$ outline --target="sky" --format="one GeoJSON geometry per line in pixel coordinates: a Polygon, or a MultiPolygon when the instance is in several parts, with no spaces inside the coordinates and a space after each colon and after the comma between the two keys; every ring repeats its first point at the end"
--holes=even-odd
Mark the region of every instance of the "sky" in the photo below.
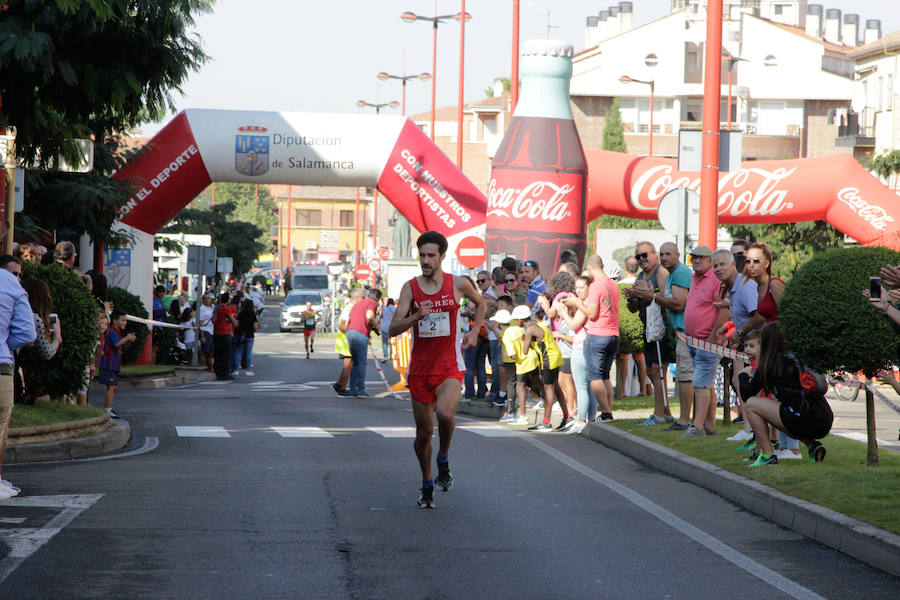
{"type": "MultiPolygon", "coordinates": [[[[172,91],[176,109],[201,108],[348,113],[374,111],[356,107],[356,100],[378,103],[401,99],[401,83],[395,80],[381,82],[375,76],[380,70],[396,75],[432,72],[432,28],[430,22],[404,23],[399,15],[407,10],[423,16],[458,14],[462,0],[217,0],[212,13],[199,17],[194,29],[210,59],[199,71],[190,75],[181,92],[172,91]]],[[[513,0],[466,0],[466,11],[473,16],[465,28],[464,102],[479,100],[495,78],[510,76],[513,0]]],[[[549,37],[571,42],[576,52],[584,48],[585,19],[619,0],[520,0],[520,41],[549,37]]],[[[457,105],[460,26],[452,20],[438,27],[437,70],[437,106],[457,105]]],[[[861,25],[868,19],[881,19],[883,35],[900,29],[900,2],[877,0],[819,0],[826,7],[859,14],[861,25]]],[[[670,14],[671,0],[633,0],[635,27],[670,14]]],[[[407,84],[407,115],[431,110],[431,82],[413,80],[407,84]]],[[[170,114],[163,122],[143,125],[141,135],[153,135],[170,119],[170,114]]],[[[384,112],[400,113],[399,109],[384,112]]]]}

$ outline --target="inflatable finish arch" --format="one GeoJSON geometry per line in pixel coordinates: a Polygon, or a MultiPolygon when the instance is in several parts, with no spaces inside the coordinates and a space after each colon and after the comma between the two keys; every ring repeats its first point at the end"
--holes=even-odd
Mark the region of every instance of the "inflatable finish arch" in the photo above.
{"type": "Polygon", "coordinates": [[[418,231],[436,230],[446,235],[453,246],[462,238],[483,231],[486,202],[483,195],[414,123],[403,117],[364,115],[212,110],[187,110],[180,113],[148,142],[149,151],[115,175],[118,179],[131,181],[137,190],[122,210],[121,222],[149,234],[156,233],[209,184],[215,181],[254,183],[377,187],[418,231]]]}

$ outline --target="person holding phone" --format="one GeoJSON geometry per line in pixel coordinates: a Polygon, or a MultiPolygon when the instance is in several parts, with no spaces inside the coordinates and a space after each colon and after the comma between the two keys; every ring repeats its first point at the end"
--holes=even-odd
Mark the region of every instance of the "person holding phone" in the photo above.
{"type": "Polygon", "coordinates": [[[900,333],[900,297],[900,289],[887,290],[882,285],[883,280],[892,285],[900,285],[900,270],[898,270],[896,277],[891,269],[899,269],[895,267],[888,266],[881,270],[885,278],[874,277],[870,277],[870,284],[869,289],[862,291],[863,296],[867,298],[870,304],[883,312],[890,323],[895,332],[900,333]]]}

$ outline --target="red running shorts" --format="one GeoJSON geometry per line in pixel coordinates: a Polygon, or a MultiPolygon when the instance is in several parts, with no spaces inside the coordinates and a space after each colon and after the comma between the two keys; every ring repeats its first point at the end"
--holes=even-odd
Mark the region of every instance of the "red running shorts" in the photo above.
{"type": "Polygon", "coordinates": [[[465,372],[456,372],[454,373],[439,375],[409,375],[407,379],[407,385],[411,393],[412,399],[418,402],[430,404],[436,402],[436,388],[440,386],[445,381],[453,379],[462,382],[464,378],[465,372]]]}

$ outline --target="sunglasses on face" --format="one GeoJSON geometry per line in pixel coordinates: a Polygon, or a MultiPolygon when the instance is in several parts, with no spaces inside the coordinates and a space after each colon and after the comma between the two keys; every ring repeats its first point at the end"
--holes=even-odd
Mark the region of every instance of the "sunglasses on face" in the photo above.
{"type": "Polygon", "coordinates": [[[524,267],[529,267],[534,268],[538,265],[533,261],[525,261],[520,264],[524,267]]]}
{"type": "Polygon", "coordinates": [[[648,258],[649,254],[648,252],[644,252],[642,253],[636,253],[634,256],[636,260],[643,260],[647,258],[648,258]]]}
{"type": "Polygon", "coordinates": [[[514,278],[507,278],[509,279],[505,279],[505,283],[515,283],[516,281],[516,279],[514,278]]]}
{"type": "Polygon", "coordinates": [[[486,283],[487,281],[487,279],[482,278],[480,279],[476,279],[477,283],[486,283]]]}
{"type": "Polygon", "coordinates": [[[759,264],[763,261],[760,259],[757,258],[753,259],[748,259],[748,263],[749,262],[753,264],[759,264]]]}

